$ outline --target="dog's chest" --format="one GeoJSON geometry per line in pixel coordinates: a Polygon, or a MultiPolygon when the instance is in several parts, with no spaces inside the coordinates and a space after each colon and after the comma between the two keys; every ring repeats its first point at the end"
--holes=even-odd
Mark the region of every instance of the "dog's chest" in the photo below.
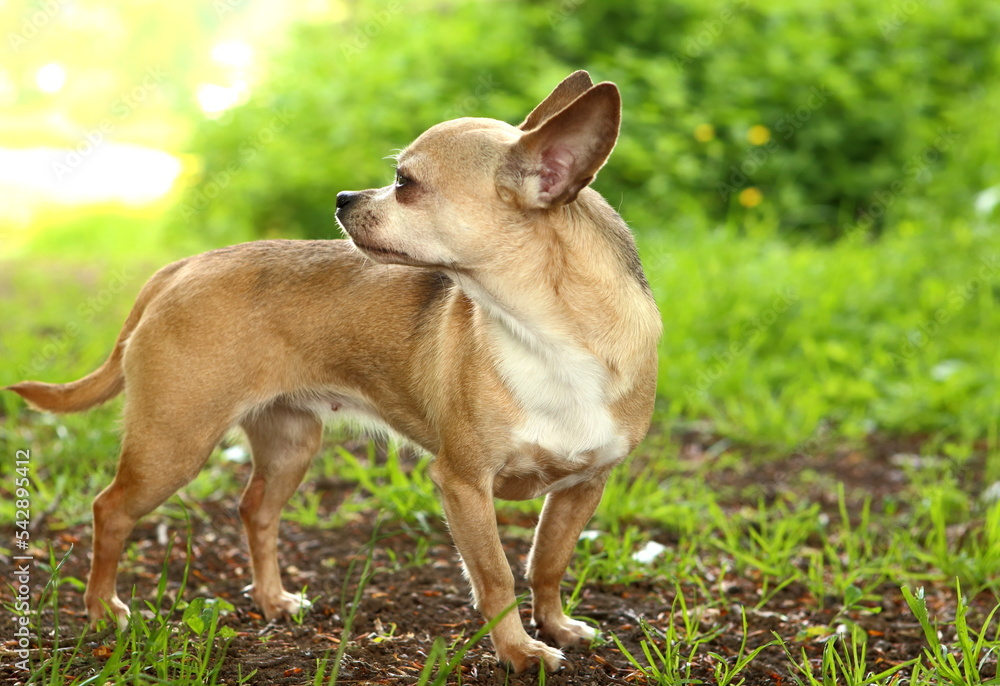
{"type": "Polygon", "coordinates": [[[622,458],[627,446],[610,411],[607,398],[608,372],[602,363],[590,352],[565,340],[532,338],[502,326],[495,341],[496,368],[520,411],[520,420],[513,430],[513,440],[528,449],[537,448],[546,452],[570,471],[588,471],[622,458]]]}

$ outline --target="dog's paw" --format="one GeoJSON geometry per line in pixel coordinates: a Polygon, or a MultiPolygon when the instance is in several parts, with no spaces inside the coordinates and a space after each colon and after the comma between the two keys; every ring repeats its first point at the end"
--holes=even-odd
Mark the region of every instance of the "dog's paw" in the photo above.
{"type": "Polygon", "coordinates": [[[97,628],[99,621],[107,619],[113,619],[121,630],[125,631],[129,623],[130,609],[116,595],[108,599],[89,598],[85,600],[89,622],[92,628],[97,628]]]}
{"type": "Polygon", "coordinates": [[[244,593],[248,595],[260,609],[268,621],[296,615],[301,612],[308,610],[311,606],[311,602],[302,594],[295,594],[282,590],[278,594],[268,595],[257,593],[252,585],[244,589],[244,593]]]}
{"type": "Polygon", "coordinates": [[[588,645],[597,635],[597,631],[591,626],[583,622],[562,615],[556,619],[537,624],[539,635],[543,638],[557,645],[562,648],[583,643],[588,645]]]}
{"type": "Polygon", "coordinates": [[[540,663],[544,663],[546,672],[550,673],[559,670],[563,664],[564,658],[562,651],[551,647],[540,641],[528,638],[524,641],[503,648],[497,647],[497,657],[502,664],[506,664],[512,667],[517,674],[530,670],[537,669],[540,663]]]}

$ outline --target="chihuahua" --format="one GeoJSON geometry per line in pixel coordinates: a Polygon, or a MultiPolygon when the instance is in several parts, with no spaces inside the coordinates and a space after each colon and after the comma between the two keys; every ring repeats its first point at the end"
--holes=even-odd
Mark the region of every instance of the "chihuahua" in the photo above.
{"type": "Polygon", "coordinates": [[[558,669],[564,658],[559,648],[591,641],[596,630],[564,614],[559,588],[580,533],[599,504],[609,471],[633,450],[648,430],[654,401],[661,319],[642,269],[630,229],[590,185],[618,138],[621,105],[618,87],[579,71],[569,76],[516,127],[487,118],[462,118],[435,125],[399,154],[394,182],[382,188],[337,194],[335,215],[348,240],[250,242],[183,259],[158,271],[141,290],[109,357],[95,372],[63,385],[26,381],[9,387],[38,409],[62,413],[86,410],[126,391],[122,448],[114,481],[94,499],[93,558],[84,600],[92,622],[109,615],[125,626],[130,611],[116,593],[117,566],[125,543],[136,522],[196,476],[228,429],[242,426],[252,450],[253,470],[239,505],[253,563],[250,595],[269,620],[297,612],[307,601],[282,587],[277,549],[280,511],[297,488],[321,442],[323,418],[343,416],[388,429],[435,456],[430,470],[477,607],[487,621],[498,658],[520,672],[543,661],[546,670],[558,669]],[[546,496],[526,566],[538,641],[527,633],[516,609],[515,582],[498,531],[493,498],[519,500],[546,496]]]}

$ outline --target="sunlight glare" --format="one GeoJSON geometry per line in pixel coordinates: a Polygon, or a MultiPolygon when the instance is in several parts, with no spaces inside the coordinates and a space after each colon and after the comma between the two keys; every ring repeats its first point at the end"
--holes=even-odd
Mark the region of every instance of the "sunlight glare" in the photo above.
{"type": "Polygon", "coordinates": [[[216,44],[212,49],[211,56],[214,61],[220,64],[237,69],[246,69],[251,65],[253,58],[253,50],[251,46],[246,43],[237,41],[228,41],[216,44]]]}
{"type": "Polygon", "coordinates": [[[58,63],[50,63],[39,68],[36,73],[36,83],[39,89],[46,93],[54,93],[60,90],[64,86],[66,79],[66,73],[64,68],[58,63]]]}
{"type": "Polygon", "coordinates": [[[215,84],[200,84],[197,90],[197,98],[199,105],[203,112],[210,116],[217,115],[239,103],[243,89],[234,86],[229,88],[215,84]]]}

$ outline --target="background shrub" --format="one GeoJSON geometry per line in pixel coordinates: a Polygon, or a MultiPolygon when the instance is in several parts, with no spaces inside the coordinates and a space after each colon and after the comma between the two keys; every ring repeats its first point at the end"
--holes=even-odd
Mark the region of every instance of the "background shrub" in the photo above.
{"type": "Polygon", "coordinates": [[[569,71],[582,67],[621,86],[626,109],[622,138],[611,165],[600,175],[598,187],[642,231],[682,232],[733,220],[748,230],[762,226],[793,236],[823,238],[881,233],[887,217],[935,219],[970,216],[977,195],[1000,181],[997,126],[1000,5],[975,1],[902,0],[889,5],[871,0],[766,3],[641,0],[626,4],[569,0],[548,3],[452,1],[373,4],[342,22],[300,27],[248,104],[200,127],[191,148],[204,162],[199,179],[176,215],[183,228],[228,241],[276,234],[315,237],[334,235],[333,204],[336,191],[384,185],[392,175],[385,156],[443,118],[468,115],[519,121],[526,108],[569,71]]]}

